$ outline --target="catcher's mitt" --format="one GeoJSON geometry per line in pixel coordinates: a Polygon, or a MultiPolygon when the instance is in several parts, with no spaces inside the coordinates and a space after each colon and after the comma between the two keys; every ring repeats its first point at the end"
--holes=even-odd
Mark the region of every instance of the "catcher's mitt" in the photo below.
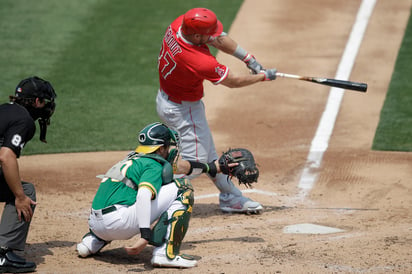
{"type": "Polygon", "coordinates": [[[234,149],[230,149],[222,154],[218,162],[222,173],[237,178],[240,184],[242,183],[249,187],[253,182],[257,182],[259,175],[259,171],[256,165],[253,155],[249,150],[242,148],[236,148],[234,149]],[[238,163],[238,165],[232,166],[231,163],[238,163]]]}

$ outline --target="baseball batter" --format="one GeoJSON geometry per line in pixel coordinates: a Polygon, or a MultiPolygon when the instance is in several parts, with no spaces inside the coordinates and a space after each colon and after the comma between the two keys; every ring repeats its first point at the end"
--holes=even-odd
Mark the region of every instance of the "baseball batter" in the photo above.
{"type": "MultiPolygon", "coordinates": [[[[160,87],[156,99],[158,114],[165,123],[178,131],[181,137],[181,152],[183,159],[201,162],[211,162],[218,158],[213,140],[205,114],[205,109],[202,99],[204,94],[203,81],[207,80],[216,85],[221,84],[229,88],[236,88],[254,84],[263,81],[276,79],[276,69],[263,69],[259,62],[250,54],[242,48],[223,31],[223,26],[212,11],[204,8],[193,8],[177,18],[167,27],[158,59],[158,67],[160,87]],[[243,61],[251,71],[251,75],[235,75],[227,66],[220,64],[210,52],[209,46],[212,46],[243,61]]],[[[239,189],[235,187],[228,176],[223,174],[218,174],[214,176],[209,176],[220,191],[219,201],[222,212],[259,213],[263,208],[261,204],[244,197],[239,189]]]]}

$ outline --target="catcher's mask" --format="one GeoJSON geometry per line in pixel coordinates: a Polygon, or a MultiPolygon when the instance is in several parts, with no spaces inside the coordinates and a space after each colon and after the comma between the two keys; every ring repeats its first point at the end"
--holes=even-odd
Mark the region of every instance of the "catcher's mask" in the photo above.
{"type": "Polygon", "coordinates": [[[50,125],[50,118],[53,114],[56,108],[55,99],[57,96],[51,84],[47,81],[35,76],[21,80],[17,86],[15,90],[15,96],[10,96],[10,101],[14,102],[23,106],[27,109],[31,116],[35,122],[39,118],[40,134],[40,140],[46,143],[47,126],[50,125]],[[33,106],[36,100],[37,97],[41,102],[45,102],[45,106],[41,108],[37,108],[33,106]]]}
{"type": "Polygon", "coordinates": [[[184,14],[181,29],[182,33],[186,35],[198,34],[214,36],[218,36],[222,33],[223,29],[223,25],[217,18],[214,12],[208,9],[204,8],[195,8],[188,11],[184,14]]]}
{"type": "Polygon", "coordinates": [[[142,153],[147,154],[156,151],[159,147],[164,146],[177,146],[179,138],[176,131],[172,130],[162,123],[157,122],[148,125],[141,130],[138,136],[139,144],[135,151],[138,153],[142,153]]]}

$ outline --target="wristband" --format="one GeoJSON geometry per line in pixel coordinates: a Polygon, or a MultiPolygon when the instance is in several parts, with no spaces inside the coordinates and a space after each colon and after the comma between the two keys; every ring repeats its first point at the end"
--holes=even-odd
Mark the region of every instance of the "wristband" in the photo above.
{"type": "Polygon", "coordinates": [[[215,161],[213,161],[207,164],[209,168],[210,169],[206,172],[212,177],[216,177],[217,171],[216,164],[215,166],[215,161]]]}
{"type": "Polygon", "coordinates": [[[198,175],[204,172],[207,172],[208,168],[207,165],[204,164],[199,162],[192,161],[188,161],[190,164],[190,169],[188,173],[185,175],[198,175]]]}
{"type": "Polygon", "coordinates": [[[190,169],[188,173],[185,175],[199,175],[202,173],[207,173],[211,175],[213,177],[215,177],[217,173],[217,169],[215,164],[214,161],[211,162],[207,164],[202,163],[193,161],[188,161],[190,164],[190,169]]]}
{"type": "MultiPolygon", "coordinates": [[[[233,54],[233,56],[234,56],[239,59],[245,62],[247,61],[245,61],[249,55],[251,57],[251,55],[244,49],[238,45],[236,49],[233,54]]],[[[250,58],[248,59],[249,61],[250,59],[250,58]]]]}
{"type": "Polygon", "coordinates": [[[140,228],[140,230],[141,238],[146,239],[144,240],[150,241],[151,235],[151,229],[149,228],[140,228]]]}

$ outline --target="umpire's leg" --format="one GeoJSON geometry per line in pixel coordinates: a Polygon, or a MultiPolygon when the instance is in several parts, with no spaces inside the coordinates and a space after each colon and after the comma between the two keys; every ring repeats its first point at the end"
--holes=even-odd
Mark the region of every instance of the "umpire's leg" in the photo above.
{"type": "MultiPolygon", "coordinates": [[[[5,204],[0,224],[0,247],[7,247],[13,250],[24,250],[25,245],[29,229],[30,223],[25,221],[23,217],[21,221],[19,221],[15,204],[15,197],[13,193],[12,193],[4,179],[5,178],[0,178],[0,202],[5,202],[5,204]]],[[[33,184],[26,182],[22,182],[24,192],[28,197],[34,201],[36,201],[36,192],[33,184]]],[[[31,205],[34,212],[35,205],[31,205]]]]}

